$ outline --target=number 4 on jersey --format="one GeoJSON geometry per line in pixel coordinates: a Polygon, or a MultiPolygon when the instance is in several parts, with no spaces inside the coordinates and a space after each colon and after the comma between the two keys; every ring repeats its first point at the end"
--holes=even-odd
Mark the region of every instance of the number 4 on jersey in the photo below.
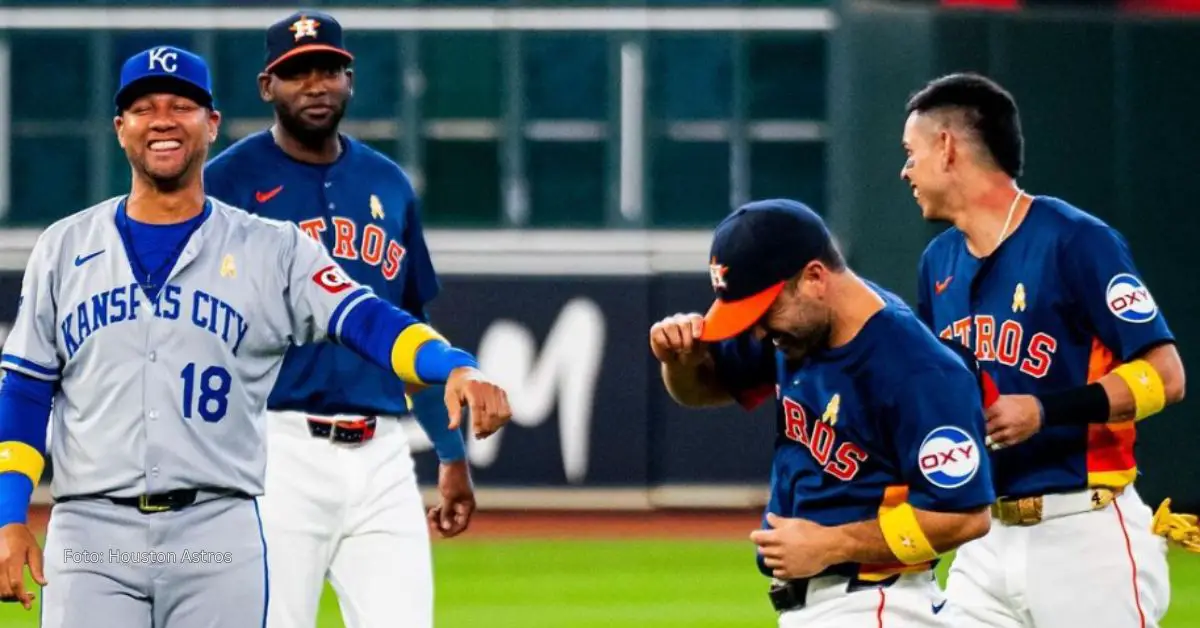
{"type": "Polygon", "coordinates": [[[188,363],[181,372],[183,383],[182,415],[186,419],[192,418],[194,407],[204,421],[215,423],[224,418],[228,409],[228,396],[231,386],[231,376],[225,368],[217,365],[209,366],[200,373],[198,381],[200,391],[197,399],[195,394],[197,382],[195,363],[188,363]]]}

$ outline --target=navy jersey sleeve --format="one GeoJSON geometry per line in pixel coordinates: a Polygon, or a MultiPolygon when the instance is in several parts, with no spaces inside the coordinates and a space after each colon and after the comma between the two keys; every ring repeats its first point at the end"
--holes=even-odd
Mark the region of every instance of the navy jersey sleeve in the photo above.
{"type": "Polygon", "coordinates": [[[916,312],[919,318],[928,328],[932,330],[934,325],[932,310],[930,280],[928,269],[929,248],[927,249],[921,257],[918,268],[917,305],[916,312]]]}
{"type": "Polygon", "coordinates": [[[756,339],[747,334],[710,345],[710,353],[713,358],[718,379],[725,388],[744,408],[753,409],[767,399],[773,397],[776,380],[776,352],[773,345],[768,342],[756,339]]]}
{"type": "Polygon", "coordinates": [[[931,368],[906,376],[883,415],[886,419],[883,429],[890,428],[900,473],[908,487],[908,502],[917,509],[939,512],[961,512],[985,506],[995,500],[988,455],[984,445],[986,432],[979,383],[968,369],[931,368]]]}
{"type": "Polygon", "coordinates": [[[1079,322],[1123,362],[1133,359],[1152,345],[1175,340],[1166,321],[1134,263],[1130,249],[1122,236],[1108,226],[1096,225],[1079,229],[1060,252],[1060,266],[1065,286],[1078,310],[1079,322]]]}
{"type": "Polygon", "coordinates": [[[401,308],[418,315],[423,313],[427,304],[435,298],[441,289],[426,242],[418,210],[418,202],[414,199],[408,205],[406,212],[403,245],[406,251],[407,264],[401,308]]]}
{"type": "Polygon", "coordinates": [[[234,207],[250,211],[244,191],[239,190],[236,168],[232,166],[233,159],[227,154],[223,153],[208,162],[205,167],[203,177],[205,194],[234,207]]]}

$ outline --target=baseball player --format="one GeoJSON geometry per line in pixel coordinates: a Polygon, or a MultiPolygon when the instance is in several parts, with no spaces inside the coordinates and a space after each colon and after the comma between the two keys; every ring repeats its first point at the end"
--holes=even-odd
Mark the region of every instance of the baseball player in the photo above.
{"type": "Polygon", "coordinates": [[[468,406],[477,430],[493,432],[509,417],[506,395],[481,376],[471,355],[448,344],[431,328],[344,276],[327,252],[293,224],[259,218],[204,195],[201,169],[219,126],[205,61],[186,50],[165,46],[145,50],[124,62],[117,91],[115,131],[132,167],[132,190],[52,224],[37,240],[24,276],[18,315],[0,360],[7,373],[0,388],[0,500],[3,507],[0,598],[31,605],[21,580],[25,563],[43,587],[41,625],[48,627],[262,627],[268,604],[268,551],[264,544],[256,497],[262,494],[266,451],[262,434],[266,402],[288,345],[324,341],[341,342],[409,382],[446,384],[446,401],[453,422],[468,406]],[[54,499],[43,558],[24,520],[29,498],[41,475],[48,414],[51,410],[54,499]]]}
{"type": "MultiPolygon", "coordinates": [[[[346,626],[433,626],[433,579],[430,540],[409,444],[397,418],[412,411],[432,441],[440,461],[439,484],[442,502],[429,511],[429,523],[445,538],[465,531],[475,507],[462,434],[449,430],[441,387],[428,387],[407,397],[404,382],[345,347],[329,343],[291,348],[268,401],[266,495],[260,501],[268,546],[288,547],[291,551],[269,553],[272,600],[267,628],[313,628],[326,578],[334,585],[346,626]]],[[[351,278],[424,320],[424,309],[440,289],[422,232],[416,195],[406,174],[392,160],[337,130],[352,92],[352,55],[344,46],[341,25],[328,13],[296,13],[267,28],[265,69],[258,77],[262,98],[275,107],[275,125],[235,143],[206,166],[205,183],[208,194],[262,216],[298,223],[305,233],[324,245],[351,278]]]]}
{"type": "Polygon", "coordinates": [[[751,202],[719,224],[712,243],[710,272],[717,299],[707,314],[679,314],[655,324],[649,333],[652,352],[662,364],[662,380],[675,401],[690,408],[738,403],[750,409],[769,397],[775,397],[777,432],[770,493],[763,529],[753,533],[760,571],[774,578],[770,596],[782,627],[940,626],[943,600],[932,570],[939,555],[988,532],[988,506],[994,499],[984,441],[980,383],[969,362],[931,334],[896,296],[855,275],[845,264],[820,217],[794,200],[751,202]]]}
{"type": "Polygon", "coordinates": [[[924,218],[953,224],[929,244],[920,261],[918,311],[933,332],[969,347],[1002,394],[986,413],[998,502],[992,507],[995,521],[987,537],[961,547],[952,565],[947,586],[950,607],[946,612],[956,626],[1018,627],[1023,626],[1154,627],[1164,615],[1170,593],[1163,535],[1190,544],[1197,539],[1191,516],[1173,515],[1165,501],[1156,517],[1133,487],[1137,471],[1133,449],[1137,424],[1184,396],[1184,370],[1168,324],[1136,267],[1125,239],[1102,221],[1058,198],[1028,194],[1016,184],[1023,167],[1023,142],[1018,109],[1011,95],[990,79],[974,74],[952,74],[930,82],[909,100],[902,141],[908,157],[900,176],[910,184],[924,218]]]}

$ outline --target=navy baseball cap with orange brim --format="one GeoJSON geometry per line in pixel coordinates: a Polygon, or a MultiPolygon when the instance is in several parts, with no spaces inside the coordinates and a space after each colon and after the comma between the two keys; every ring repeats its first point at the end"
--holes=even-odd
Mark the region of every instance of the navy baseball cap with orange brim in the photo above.
{"type": "Polygon", "coordinates": [[[773,199],[752,202],[741,207],[724,219],[715,230],[710,252],[710,276],[717,299],[706,314],[700,340],[714,342],[738,336],[759,322],[788,282],[811,262],[828,253],[834,246],[832,235],[819,215],[802,203],[786,199],[773,199]]]}
{"type": "Polygon", "coordinates": [[[286,61],[305,55],[319,53],[339,57],[348,64],[355,59],[343,43],[343,30],[339,22],[329,14],[318,11],[299,11],[269,26],[266,35],[266,47],[265,72],[270,72],[286,61]]]}

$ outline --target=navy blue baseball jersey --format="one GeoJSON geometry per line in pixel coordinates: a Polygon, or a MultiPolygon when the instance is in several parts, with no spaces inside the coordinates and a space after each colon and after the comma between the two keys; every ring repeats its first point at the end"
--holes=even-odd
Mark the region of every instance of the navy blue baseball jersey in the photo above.
{"type": "MultiPolygon", "coordinates": [[[[1174,339],[1136,267],[1125,238],[1100,220],[1057,198],[1036,196],[1025,219],[989,258],[979,260],[967,250],[963,233],[952,227],[930,242],[920,262],[918,312],[927,325],[942,338],[958,341],[973,350],[983,370],[991,375],[1002,394],[1036,394],[1084,386],[1155,345],[1174,339]]],[[[1094,486],[1123,487],[1136,478],[1134,422],[1103,425],[1046,427],[1024,443],[992,453],[997,494],[1014,497],[1081,490],[1094,486]]]]}
{"type": "MultiPolygon", "coordinates": [[[[828,526],[876,519],[883,513],[906,502],[916,509],[943,512],[965,512],[986,506],[995,500],[984,442],[985,430],[980,384],[972,364],[930,333],[911,310],[895,296],[875,287],[887,302],[848,344],[807,357],[801,364],[791,364],[770,344],[745,335],[711,346],[718,377],[744,407],[752,408],[773,395],[776,400],[777,431],[768,512],[807,519],[828,526]]],[[[910,566],[897,563],[884,565],[845,564],[832,566],[824,573],[878,580],[898,572],[929,569],[934,563],[910,566]]],[[[766,576],[771,574],[759,557],[759,568],[766,576]]]]}
{"type": "MultiPolygon", "coordinates": [[[[252,213],[298,224],[306,234],[324,243],[334,260],[356,281],[372,288],[377,295],[421,318],[425,307],[440,290],[419,221],[416,195],[407,175],[390,159],[355,139],[341,136],[343,155],[330,165],[313,165],[294,160],[279,148],[268,130],[248,136],[229,147],[205,166],[205,193],[252,213]]],[[[275,410],[293,410],[324,414],[403,415],[408,411],[403,383],[392,374],[364,360],[349,349],[333,343],[292,347],[287,355],[267,406],[275,410]]]]}

